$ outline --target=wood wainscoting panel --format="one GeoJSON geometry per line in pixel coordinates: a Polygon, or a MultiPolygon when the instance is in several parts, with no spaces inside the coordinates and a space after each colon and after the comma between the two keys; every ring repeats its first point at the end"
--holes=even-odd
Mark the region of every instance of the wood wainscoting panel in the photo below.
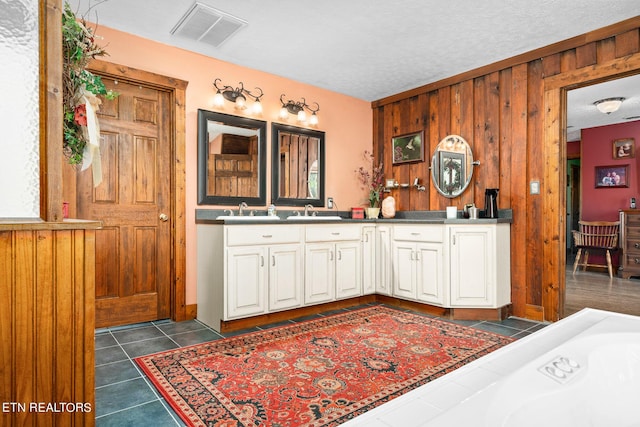
{"type": "Polygon", "coordinates": [[[414,198],[419,192],[391,190],[398,210],[444,210],[445,206],[472,203],[483,207],[485,188],[499,188],[498,208],[512,210],[510,255],[512,285],[511,292],[513,315],[537,320],[558,321],[563,310],[565,288],[566,200],[566,92],[575,88],[640,73],[640,15],[628,20],[438,81],[372,102],[373,114],[373,150],[376,162],[384,160],[384,176],[399,182],[412,182],[415,176],[423,178],[428,192],[414,198]],[[447,199],[432,189],[429,159],[439,141],[450,134],[461,135],[471,144],[474,160],[481,161],[466,192],[454,199],[447,199]],[[425,148],[430,150],[424,162],[395,165],[390,162],[393,136],[424,131],[425,148]],[[541,184],[540,194],[529,194],[529,184],[534,181],[541,184]]]}
{"type": "Polygon", "coordinates": [[[0,414],[0,426],[93,426],[95,422],[94,361],[94,332],[95,230],[54,225],[50,228],[41,225],[32,229],[0,227],[0,296],[4,306],[0,313],[0,399],[3,403],[3,410],[0,414]]]}

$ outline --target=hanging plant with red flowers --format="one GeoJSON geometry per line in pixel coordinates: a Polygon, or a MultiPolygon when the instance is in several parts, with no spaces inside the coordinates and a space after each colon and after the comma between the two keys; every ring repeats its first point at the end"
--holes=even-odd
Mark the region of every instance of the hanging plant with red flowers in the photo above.
{"type": "Polygon", "coordinates": [[[65,155],[70,163],[75,165],[82,163],[88,146],[93,142],[95,146],[99,146],[97,142],[99,138],[99,128],[95,114],[99,107],[100,99],[96,96],[101,95],[110,100],[116,97],[117,93],[107,90],[100,77],[89,72],[86,68],[91,59],[101,56],[107,55],[106,51],[95,44],[95,37],[92,29],[88,28],[84,20],[78,21],[69,4],[65,2],[62,18],[63,68],[63,93],[64,115],[63,121],[64,131],[63,147],[65,155]]]}

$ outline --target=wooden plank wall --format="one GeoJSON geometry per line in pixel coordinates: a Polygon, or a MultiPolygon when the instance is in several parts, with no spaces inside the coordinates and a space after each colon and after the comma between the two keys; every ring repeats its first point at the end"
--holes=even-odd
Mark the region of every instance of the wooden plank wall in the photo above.
{"type": "MultiPolygon", "coordinates": [[[[511,236],[511,260],[513,314],[522,317],[555,321],[562,315],[560,305],[563,300],[564,283],[564,243],[564,193],[559,175],[564,172],[563,162],[566,158],[566,149],[546,150],[545,107],[552,108],[545,104],[545,80],[568,74],[584,73],[584,81],[591,80],[599,66],[610,66],[640,52],[640,16],[590,33],[447,79],[373,102],[374,150],[377,160],[383,159],[386,178],[394,178],[400,183],[412,183],[416,177],[428,188],[420,193],[414,188],[392,190],[399,210],[441,210],[450,205],[461,206],[472,202],[483,209],[485,188],[500,188],[498,199],[500,209],[512,209],[514,215],[511,236]],[[452,199],[443,198],[432,186],[429,167],[432,153],[440,140],[450,134],[459,134],[468,141],[480,166],[475,167],[470,187],[459,197],[452,199]],[[425,162],[392,166],[391,137],[421,130],[425,133],[425,162]],[[541,181],[543,195],[529,195],[529,181],[541,181]],[[544,201],[544,193],[552,195],[553,226],[546,225],[550,208],[544,201]],[[552,251],[545,250],[545,244],[554,246],[552,251]],[[546,152],[558,158],[545,159],[546,152]],[[545,260],[545,255],[563,259],[545,260]],[[546,282],[543,277],[554,278],[546,282]]],[[[579,82],[574,79],[569,83],[577,87],[579,82]]]]}
{"type": "Polygon", "coordinates": [[[71,229],[60,230],[48,229],[44,226],[34,230],[23,226],[13,230],[0,230],[0,298],[3,302],[3,308],[0,312],[0,401],[4,404],[0,416],[0,426],[92,426],[95,420],[94,389],[94,282],[95,230],[71,229]]]}

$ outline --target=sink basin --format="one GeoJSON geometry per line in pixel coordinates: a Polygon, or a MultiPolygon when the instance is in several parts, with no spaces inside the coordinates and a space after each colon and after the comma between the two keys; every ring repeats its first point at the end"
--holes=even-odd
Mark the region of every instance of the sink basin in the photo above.
{"type": "Polygon", "coordinates": [[[258,216],[234,216],[225,215],[216,217],[217,220],[234,221],[271,221],[281,219],[277,216],[264,216],[266,215],[258,216]]]}
{"type": "Polygon", "coordinates": [[[339,220],[343,219],[339,216],[302,216],[292,215],[287,217],[288,220],[317,220],[315,221],[322,220],[339,220]]]}

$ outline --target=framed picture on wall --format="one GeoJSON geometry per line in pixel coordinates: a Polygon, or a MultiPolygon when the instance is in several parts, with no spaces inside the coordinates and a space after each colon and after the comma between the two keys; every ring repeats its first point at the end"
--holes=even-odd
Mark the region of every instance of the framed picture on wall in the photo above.
{"type": "Polygon", "coordinates": [[[392,165],[411,162],[424,161],[423,131],[392,137],[392,165]]]}
{"type": "Polygon", "coordinates": [[[628,178],[629,180],[629,164],[624,165],[598,166],[595,167],[595,188],[624,188],[629,187],[628,178]]]}
{"type": "Polygon", "coordinates": [[[624,138],[620,139],[614,140],[612,144],[613,148],[613,159],[635,158],[635,142],[634,138],[624,138]]]}

